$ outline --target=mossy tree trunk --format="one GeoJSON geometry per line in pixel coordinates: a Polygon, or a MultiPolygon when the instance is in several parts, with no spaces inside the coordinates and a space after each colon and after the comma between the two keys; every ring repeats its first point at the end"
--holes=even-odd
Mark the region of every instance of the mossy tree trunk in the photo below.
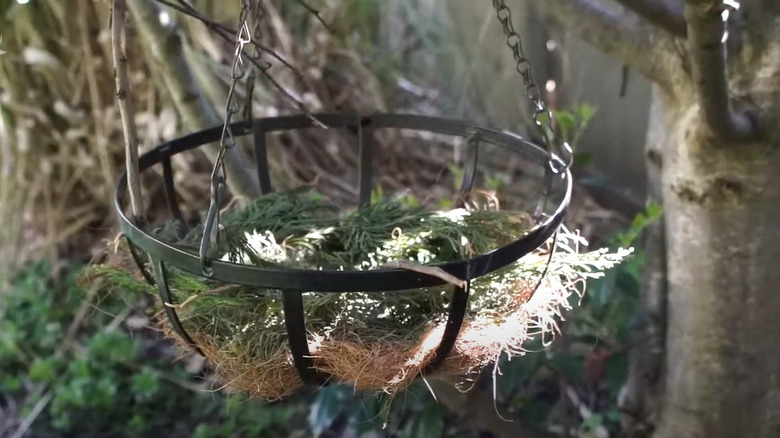
{"type": "MultiPolygon", "coordinates": [[[[775,126],[768,139],[752,144],[734,144],[709,135],[703,130],[697,107],[681,105],[666,113],[669,138],[665,145],[662,178],[666,212],[666,229],[668,245],[668,309],[665,394],[661,401],[662,419],[657,437],[780,437],[780,271],[774,265],[780,254],[780,156],[777,152],[780,130],[775,126]]],[[[779,88],[760,97],[767,91],[753,85],[754,98],[764,101],[772,113],[780,109],[779,88]]],[[[775,66],[774,87],[780,87],[780,64],[775,66]]],[[[780,62],[776,56],[772,63],[780,62]]]]}
{"type": "Polygon", "coordinates": [[[664,355],[637,355],[646,363],[632,368],[633,375],[623,404],[634,418],[652,424],[654,438],[733,437],[780,437],[780,270],[773,266],[780,257],[780,90],[780,3],[775,0],[744,0],[738,13],[731,12],[728,41],[723,45],[722,0],[691,0],[668,2],[661,0],[619,0],[626,8],[590,0],[548,0],[531,3],[609,54],[633,66],[656,83],[656,123],[651,123],[649,166],[660,171],[660,189],[665,210],[665,263],[654,263],[646,292],[656,294],[645,300],[656,324],[655,336],[665,335],[665,341],[645,344],[666,346],[664,355]]]}

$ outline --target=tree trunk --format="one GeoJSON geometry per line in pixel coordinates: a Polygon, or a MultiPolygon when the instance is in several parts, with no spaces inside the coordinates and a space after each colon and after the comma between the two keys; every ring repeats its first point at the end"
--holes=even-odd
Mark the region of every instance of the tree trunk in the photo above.
{"type": "MultiPolygon", "coordinates": [[[[780,438],[780,268],[773,266],[780,257],[780,107],[780,3],[776,0],[739,0],[739,11],[729,10],[729,39],[723,43],[726,2],[719,0],[617,0],[628,8],[613,8],[608,1],[580,0],[542,0],[531,3],[599,49],[634,67],[660,87],[663,122],[654,136],[663,149],[661,179],[665,213],[666,253],[666,335],[664,369],[654,392],[660,393],[656,413],[655,438],[780,438]],[[666,22],[671,16],[679,25],[654,27],[650,23],[666,22]],[[686,32],[680,32],[679,20],[685,21],[686,32]]],[[[628,392],[623,400],[628,404],[641,399],[628,392]]],[[[634,406],[645,410],[642,400],[634,406]]]]}
{"type": "Polygon", "coordinates": [[[761,119],[774,121],[765,125],[765,138],[757,144],[728,144],[713,136],[705,129],[695,97],[685,92],[664,98],[666,138],[662,174],[667,241],[668,277],[668,313],[664,394],[660,406],[660,422],[655,434],[656,438],[721,437],[775,438],[780,436],[780,288],[780,269],[774,266],[780,258],[780,155],[777,150],[780,131],[776,116],[780,107],[780,66],[776,42],[773,49],[765,50],[762,60],[747,67],[743,76],[730,78],[737,95],[748,95],[761,111],[761,119]]]}
{"type": "MultiPolygon", "coordinates": [[[[621,392],[618,403],[623,415],[623,436],[628,437],[645,437],[649,436],[657,419],[656,414],[665,350],[667,298],[667,276],[665,222],[661,220],[649,226],[643,237],[645,260],[643,276],[641,326],[632,336],[632,346],[630,352],[629,377],[621,392]]],[[[664,108],[660,90],[654,86],[645,151],[645,157],[647,172],[648,202],[663,203],[661,173],[663,166],[663,152],[671,141],[665,126],[664,108]]]]}

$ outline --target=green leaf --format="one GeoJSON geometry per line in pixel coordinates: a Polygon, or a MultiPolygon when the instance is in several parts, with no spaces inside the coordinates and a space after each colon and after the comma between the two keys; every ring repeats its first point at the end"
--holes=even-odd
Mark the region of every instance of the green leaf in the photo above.
{"type": "Polygon", "coordinates": [[[606,370],[605,375],[606,379],[606,383],[613,395],[617,396],[617,395],[625,383],[628,376],[628,358],[626,354],[613,354],[606,360],[606,370]]]}
{"type": "Polygon", "coordinates": [[[137,433],[137,432],[141,432],[145,430],[147,426],[147,423],[143,416],[139,414],[132,415],[132,417],[128,425],[129,428],[137,433]]]}
{"type": "Polygon", "coordinates": [[[560,372],[566,380],[573,382],[582,382],[584,379],[584,358],[579,356],[564,354],[555,356],[550,362],[550,365],[560,372]]]}
{"type": "Polygon", "coordinates": [[[197,426],[192,435],[193,438],[213,438],[215,435],[212,430],[211,426],[203,424],[197,426]]]}
{"type": "Polygon", "coordinates": [[[327,386],[320,390],[311,406],[310,412],[308,418],[312,434],[315,438],[321,436],[332,424],[342,411],[342,405],[346,397],[345,388],[340,386],[327,386]]]}
{"type": "Polygon", "coordinates": [[[350,416],[350,424],[359,437],[366,433],[375,430],[381,426],[380,418],[383,419],[382,415],[383,409],[381,401],[381,397],[374,394],[364,393],[360,398],[358,403],[355,403],[350,416]]]}
{"type": "Polygon", "coordinates": [[[131,382],[133,392],[142,397],[147,398],[154,394],[159,389],[159,382],[157,374],[147,369],[145,369],[139,373],[133,375],[131,382]]]}
{"type": "Polygon", "coordinates": [[[57,376],[57,369],[58,361],[54,358],[50,357],[45,359],[37,358],[34,361],[30,369],[29,373],[32,380],[40,382],[49,383],[53,382],[57,376]]]}
{"type": "Polygon", "coordinates": [[[593,154],[586,152],[576,152],[574,156],[574,161],[575,165],[580,167],[584,167],[591,163],[593,158],[593,154]]]}
{"type": "Polygon", "coordinates": [[[444,412],[436,405],[429,405],[420,413],[412,418],[406,429],[406,436],[413,437],[421,437],[432,438],[443,437],[445,429],[444,412]]]}
{"type": "Polygon", "coordinates": [[[382,187],[378,183],[372,191],[371,196],[371,203],[375,203],[383,199],[384,197],[384,193],[382,187]]]}
{"type": "Polygon", "coordinates": [[[68,371],[73,377],[80,378],[89,378],[92,373],[89,366],[89,362],[84,358],[80,358],[70,362],[68,366],[68,371]]]}
{"type": "Polygon", "coordinates": [[[7,392],[16,392],[22,388],[22,382],[20,378],[13,376],[4,376],[0,382],[0,390],[7,392]]]}
{"type": "Polygon", "coordinates": [[[123,333],[112,331],[110,332],[104,331],[97,334],[89,341],[88,346],[90,353],[98,358],[103,358],[122,363],[128,363],[135,357],[136,351],[136,346],[132,339],[123,333]]]}
{"type": "Polygon", "coordinates": [[[582,104],[576,110],[578,114],[580,120],[579,124],[581,128],[585,128],[590,122],[592,118],[596,113],[596,109],[594,106],[587,104],[582,104]]]}
{"type": "Polygon", "coordinates": [[[603,424],[603,416],[599,414],[594,414],[585,419],[586,420],[582,423],[581,430],[586,432],[595,430],[595,429],[603,424]]]}
{"type": "Polygon", "coordinates": [[[623,233],[619,234],[617,239],[620,245],[624,247],[630,246],[639,236],[644,229],[658,221],[663,215],[663,210],[662,206],[656,203],[649,203],[646,207],[645,211],[638,214],[633,220],[629,229],[623,233]]]}
{"type": "Polygon", "coordinates": [[[568,111],[556,111],[555,114],[555,118],[557,123],[560,130],[565,133],[569,133],[577,127],[578,123],[575,115],[568,111]]]}

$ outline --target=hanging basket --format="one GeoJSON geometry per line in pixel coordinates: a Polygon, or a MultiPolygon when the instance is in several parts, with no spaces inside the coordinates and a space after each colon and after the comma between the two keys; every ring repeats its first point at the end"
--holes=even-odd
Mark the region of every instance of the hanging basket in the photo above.
{"type": "MultiPolygon", "coordinates": [[[[417,361],[417,375],[430,375],[440,368],[451,354],[464,324],[468,306],[471,285],[482,277],[508,267],[550,241],[560,226],[568,207],[572,188],[572,179],[566,163],[554,154],[511,133],[484,128],[462,121],[406,114],[379,114],[367,116],[332,114],[315,114],[255,119],[252,123],[240,122],[231,125],[234,136],[253,135],[255,160],[263,195],[272,193],[267,157],[266,138],[268,134],[303,129],[323,129],[313,122],[313,118],[330,129],[344,129],[357,134],[359,145],[359,177],[357,207],[370,207],[373,182],[373,167],[382,157],[376,155],[374,133],[381,130],[401,129],[462,137],[468,144],[458,200],[466,199],[472,190],[481,145],[493,145],[523,157],[525,161],[537,164],[544,177],[544,187],[536,217],[537,224],[522,237],[488,253],[434,266],[450,276],[463,281],[462,286],[453,286],[448,302],[446,323],[430,333],[441,337],[424,351],[417,361]]],[[[357,292],[387,296],[424,288],[449,287],[447,279],[429,273],[399,268],[384,268],[365,270],[320,270],[246,265],[208,257],[162,240],[125,213],[127,202],[127,175],[122,175],[116,188],[115,203],[123,235],[127,238],[132,254],[148,282],[156,287],[172,330],[182,341],[211,360],[219,361],[214,352],[215,345],[189,333],[181,320],[170,282],[172,270],[210,281],[280,292],[283,321],[289,345],[288,363],[282,373],[279,366],[259,363],[251,372],[263,379],[275,379],[282,382],[280,389],[268,390],[237,385],[253,394],[267,398],[278,398],[294,388],[296,383],[321,385],[334,381],[342,382],[349,377],[328,375],[307,332],[304,308],[306,294],[341,294],[357,292]],[[263,376],[265,367],[274,375],[263,376]]],[[[222,126],[199,132],[162,144],[139,158],[140,173],[161,165],[167,204],[171,218],[183,223],[177,197],[171,160],[173,156],[220,140],[222,126]]],[[[404,371],[403,381],[407,383],[415,378],[404,371]]],[[[380,382],[375,387],[387,390],[380,382]]],[[[210,234],[207,223],[205,234],[210,234]]]]}

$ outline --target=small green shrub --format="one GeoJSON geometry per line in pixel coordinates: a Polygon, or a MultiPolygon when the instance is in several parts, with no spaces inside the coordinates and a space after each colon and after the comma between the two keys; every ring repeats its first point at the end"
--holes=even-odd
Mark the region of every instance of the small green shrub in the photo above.
{"type": "Polygon", "coordinates": [[[180,363],[173,363],[170,356],[150,360],[143,347],[155,340],[130,338],[120,323],[128,308],[125,302],[113,296],[92,297],[76,281],[79,270],[76,266],[54,280],[47,263],[37,263],[28,266],[8,280],[0,295],[0,393],[15,400],[23,416],[34,414],[36,405],[43,404],[43,409],[35,418],[27,435],[37,437],[144,437],[153,436],[217,438],[226,437],[288,436],[292,424],[305,424],[305,421],[291,421],[296,417],[305,418],[306,408],[299,400],[271,405],[245,400],[240,396],[190,389],[196,384],[180,363]],[[86,317],[74,323],[74,316],[80,313],[86,317]]]}

